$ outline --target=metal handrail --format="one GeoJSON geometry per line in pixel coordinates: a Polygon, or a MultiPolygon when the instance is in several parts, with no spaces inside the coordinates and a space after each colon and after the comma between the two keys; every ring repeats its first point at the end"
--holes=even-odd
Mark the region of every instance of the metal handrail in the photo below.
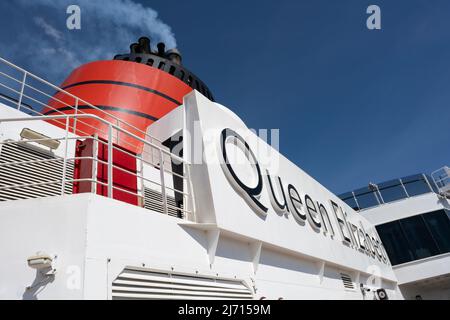
{"type": "MultiPolygon", "coordinates": [[[[67,184],[84,181],[90,182],[96,185],[102,185],[107,187],[107,196],[113,199],[113,190],[117,190],[145,199],[144,190],[144,182],[150,183],[160,187],[161,191],[162,201],[160,202],[153,199],[146,199],[146,201],[159,204],[163,206],[163,211],[167,214],[169,209],[183,212],[183,216],[188,216],[194,219],[194,208],[195,208],[189,176],[189,163],[182,158],[151,142],[147,141],[136,135],[96,115],[90,114],[67,114],[65,115],[37,116],[29,117],[17,117],[0,119],[0,123],[7,122],[21,122],[49,120],[61,120],[65,122],[64,137],[31,139],[21,140],[8,140],[0,141],[0,145],[32,143],[40,143],[44,141],[54,140],[63,141],[62,145],[64,149],[64,156],[56,159],[32,160],[8,162],[0,164],[0,168],[7,166],[18,166],[27,164],[57,162],[58,161],[63,162],[62,175],[61,179],[37,182],[33,182],[25,184],[16,184],[4,186],[0,186],[0,190],[21,188],[29,186],[52,185],[61,184],[61,195],[65,194],[67,184]],[[98,180],[97,175],[93,175],[93,178],[86,178],[74,179],[67,176],[67,163],[82,159],[90,159],[94,162],[107,166],[108,173],[108,177],[113,177],[113,169],[118,169],[134,176],[141,181],[141,194],[121,188],[113,184],[113,178],[108,178],[107,183],[98,180]],[[113,144],[114,132],[120,132],[158,151],[160,155],[160,162],[158,166],[143,159],[142,155],[136,155],[121,149],[113,144]],[[92,139],[97,143],[101,143],[108,146],[108,160],[104,161],[98,158],[95,154],[91,157],[73,157],[68,155],[68,141],[80,139],[81,138],[87,138],[92,139]],[[147,178],[142,171],[138,172],[131,172],[120,167],[114,164],[113,159],[113,151],[114,149],[124,152],[139,161],[157,168],[160,172],[160,181],[154,181],[147,178]],[[70,128],[69,126],[70,120],[85,118],[94,119],[108,126],[108,137],[107,141],[100,139],[96,136],[70,136],[70,128]],[[185,175],[181,175],[166,169],[164,165],[164,155],[168,155],[172,159],[176,160],[183,164],[185,175]],[[183,179],[187,185],[186,191],[181,190],[167,186],[165,182],[165,172],[183,179]],[[166,190],[169,190],[175,194],[180,194],[183,198],[183,207],[175,207],[167,203],[166,190]]],[[[96,192],[94,188],[90,191],[96,192]]]]}
{"type": "Polygon", "coordinates": [[[15,122],[22,121],[45,120],[55,120],[59,119],[80,118],[92,118],[114,128],[116,130],[128,135],[134,139],[153,148],[160,150],[164,153],[183,163],[187,162],[182,158],[170,152],[151,142],[149,142],[137,136],[118,126],[111,123],[104,119],[92,114],[80,114],[76,115],[66,114],[68,115],[40,116],[26,117],[10,118],[6,118],[0,119],[0,122],[15,122]]]}
{"type": "MultiPolygon", "coordinates": [[[[429,191],[425,192],[426,193],[430,193],[435,192],[431,183],[428,178],[425,174],[420,174],[421,178],[417,180],[409,181],[404,182],[402,178],[394,179],[399,183],[395,184],[381,187],[377,184],[372,184],[373,190],[367,189],[367,191],[355,194],[355,190],[348,192],[349,196],[340,199],[346,201],[352,199],[356,205],[357,211],[361,211],[373,208],[378,206],[408,198],[415,197],[415,195],[410,195],[407,190],[407,185],[418,181],[422,181],[426,184],[429,191]],[[404,193],[404,197],[402,197],[396,200],[385,200],[382,196],[382,192],[389,189],[400,187],[404,193]],[[368,195],[374,195],[377,204],[370,206],[361,206],[358,200],[358,197],[368,195]]],[[[422,193],[418,195],[425,194],[422,193]]],[[[347,195],[347,193],[344,194],[347,195]]]]}
{"type": "MultiPolygon", "coordinates": [[[[26,84],[26,80],[30,77],[50,87],[58,92],[63,93],[67,95],[75,100],[76,107],[78,106],[80,101],[83,103],[107,116],[112,118],[116,121],[136,130],[141,133],[145,137],[149,137],[150,139],[154,139],[159,142],[161,142],[156,138],[149,135],[145,132],[133,125],[108,112],[103,110],[92,104],[49,82],[8,61],[1,57],[0,56],[0,61],[16,70],[17,70],[23,73],[23,76],[21,80],[16,79],[8,75],[8,77],[20,83],[21,87],[17,108],[20,110],[23,93],[26,86],[39,92],[39,90],[31,86],[26,84]]],[[[78,108],[73,108],[77,114],[79,112],[85,114],[83,111],[78,108]]],[[[52,97],[53,99],[57,98],[52,97]]]]}
{"type": "MultiPolygon", "coordinates": [[[[68,179],[67,174],[67,166],[68,162],[89,158],[97,164],[107,165],[108,177],[112,177],[114,170],[118,169],[134,175],[141,181],[142,195],[131,193],[144,199],[144,183],[151,183],[161,188],[162,202],[165,214],[171,206],[167,204],[166,189],[181,195],[184,203],[183,208],[171,208],[193,215],[195,210],[192,184],[189,178],[190,166],[184,159],[164,149],[160,140],[152,136],[133,125],[69,92],[31,73],[0,57],[0,63],[18,71],[20,75],[0,71],[0,75],[14,82],[20,88],[14,89],[8,82],[0,83],[1,87],[18,96],[18,100],[8,95],[1,95],[13,108],[28,110],[35,116],[0,119],[0,122],[29,121],[36,121],[45,120],[60,124],[65,133],[64,137],[44,139],[31,139],[16,141],[0,141],[0,146],[5,144],[12,143],[34,142],[39,143],[46,140],[55,140],[62,141],[64,156],[60,159],[18,161],[0,164],[0,168],[7,166],[13,166],[28,165],[32,163],[40,163],[45,166],[51,165],[51,162],[59,161],[63,163],[62,178],[55,183],[61,183],[61,195],[65,194],[66,184],[78,181],[86,181],[86,179],[68,179]],[[98,142],[108,146],[108,161],[103,161],[97,158],[96,149],[93,157],[68,157],[68,140],[89,138],[94,140],[94,148],[98,148],[98,142]],[[112,160],[114,148],[133,157],[140,163],[141,170],[132,173],[115,165],[112,160]],[[119,133],[124,135],[141,144],[149,147],[149,152],[143,147],[139,156],[114,145],[114,142],[119,144],[119,133]],[[182,179],[187,192],[166,186],[165,179],[165,173],[182,179]],[[150,180],[145,177],[142,169],[144,165],[150,165],[160,171],[160,182],[150,180]],[[181,175],[166,168],[165,161],[177,161],[183,165],[183,174],[181,175]],[[66,114],[54,107],[50,106],[48,100],[57,102],[72,109],[75,114],[66,114]],[[77,107],[82,103],[97,111],[111,121],[106,120],[96,115],[84,112],[77,107]],[[37,104],[38,108],[47,108],[59,113],[56,115],[44,115],[23,100],[37,104]],[[77,128],[77,124],[83,124],[95,130],[93,135],[77,128]],[[87,119],[91,119],[103,124],[106,131],[85,121],[87,119]],[[64,94],[64,100],[74,99],[73,105],[62,100],[55,94],[64,94]],[[29,81],[37,81],[43,87],[36,88],[29,81]],[[144,154],[151,154],[150,162],[144,159],[144,154]],[[157,165],[154,161],[154,149],[157,153],[157,165]],[[47,86],[54,93],[48,93],[44,91],[47,86]],[[193,208],[189,212],[186,208],[187,203],[193,208]],[[108,137],[105,141],[98,138],[100,132],[103,138],[108,137]],[[46,101],[42,102],[41,95],[46,101]],[[171,160],[165,160],[166,156],[171,160]]],[[[113,190],[128,191],[113,185],[113,179],[108,179],[107,185],[97,179],[96,169],[97,165],[93,165],[92,176],[96,179],[87,179],[93,183],[92,192],[96,193],[97,185],[106,185],[108,197],[113,197],[113,190]]],[[[119,145],[135,147],[133,143],[124,138],[119,145]]]]}
{"type": "MultiPolygon", "coordinates": [[[[4,76],[7,78],[20,84],[20,91],[1,83],[0,86],[14,93],[19,95],[19,99],[15,99],[2,94],[0,96],[1,98],[6,100],[13,104],[19,110],[24,108],[35,114],[46,116],[31,106],[23,102],[23,98],[26,98],[42,107],[47,108],[58,113],[59,114],[64,115],[67,114],[51,106],[46,102],[44,103],[34,98],[29,95],[25,94],[25,89],[29,88],[36,92],[41,94],[48,98],[74,110],[74,114],[89,114],[77,109],[80,101],[98,111],[103,115],[110,117],[116,121],[119,126],[121,125],[124,127],[135,130],[145,138],[152,141],[162,142],[158,139],[153,137],[131,124],[106,111],[102,110],[80,98],[50,83],[5,60],[0,57],[0,62],[2,61],[9,66],[24,73],[24,75],[21,80],[19,80],[5,73],[0,71],[0,75],[4,76]],[[41,83],[50,87],[54,92],[55,88],[58,92],[63,93],[75,100],[74,103],[75,107],[53,96],[26,83],[26,79],[30,79],[30,77],[37,80],[41,83]]],[[[91,129],[96,133],[100,132],[104,135],[108,134],[102,128],[96,127],[91,124],[74,117],[72,128],[73,133],[81,133],[87,135],[89,134],[76,126],[80,123],[91,129]]],[[[129,146],[132,149],[137,147],[125,139],[120,144],[129,146]]],[[[54,121],[61,124],[61,120],[52,120],[54,121]]],[[[116,141],[118,143],[119,137],[117,134],[116,141]]]]}
{"type": "MultiPolygon", "coordinates": [[[[12,162],[4,163],[0,163],[0,167],[5,166],[11,166],[23,164],[36,163],[54,162],[58,161],[62,161],[62,158],[58,159],[33,160],[25,161],[12,162]]],[[[40,142],[52,140],[65,140],[65,138],[42,138],[40,139],[30,139],[17,141],[11,140],[0,141],[0,145],[5,144],[13,144],[27,142],[40,142]]],[[[68,137],[67,140],[76,139],[89,138],[103,144],[107,144],[107,143],[97,138],[93,138],[92,136],[77,136],[75,137],[68,137]]],[[[93,157],[88,157],[84,156],[84,157],[67,158],[67,160],[86,159],[94,159],[98,162],[106,165],[109,164],[105,161],[100,160],[93,157]]],[[[183,176],[176,173],[170,170],[162,168],[165,172],[180,178],[183,179],[188,179],[188,177],[183,176]]],[[[161,166],[156,165],[141,158],[139,160],[158,169],[161,169],[161,166]]],[[[113,145],[113,149],[120,150],[120,152],[124,153],[136,158],[134,154],[118,148],[113,145]]],[[[116,167],[113,163],[113,167],[122,171],[127,172],[128,171],[117,166],[116,167]]],[[[149,182],[156,183],[153,181],[149,180],[142,177],[144,180],[148,180],[149,182]]],[[[7,122],[4,120],[0,120],[0,122],[7,122]]],[[[162,149],[166,152],[168,151],[162,149]]]]}
{"type": "MultiPolygon", "coordinates": [[[[50,106],[46,103],[41,102],[23,93],[23,91],[18,91],[7,86],[1,83],[0,82],[0,86],[5,88],[15,93],[20,94],[21,97],[25,97],[31,100],[44,107],[47,107],[52,110],[62,115],[65,115],[65,113],[57,109],[50,106]]],[[[20,102],[20,107],[27,109],[36,114],[38,114],[42,116],[46,116],[45,115],[24,104],[23,102],[20,102]]],[[[101,129],[94,127],[93,125],[83,121],[81,121],[81,123],[97,131],[104,133],[101,129]]],[[[8,98],[9,97],[0,96],[2,98],[11,102],[16,103],[18,104],[19,100],[21,101],[23,99],[20,99],[16,101],[10,97],[8,98]]],[[[75,124],[73,128],[74,134],[76,130],[84,134],[88,134],[86,132],[78,128],[79,129],[77,129],[75,124]]],[[[59,101],[61,100],[54,98],[53,97],[54,100],[59,101]]],[[[66,104],[66,106],[73,107],[67,104],[66,104]]],[[[87,113],[81,112],[85,115],[87,113]]],[[[4,74],[1,71],[0,74],[4,74]]],[[[39,90],[36,91],[40,92],[39,90]]],[[[58,123],[58,120],[54,120],[57,121],[58,123]]],[[[17,81],[19,80],[14,80],[17,81]]],[[[63,103],[65,102],[60,102],[63,103]]]]}
{"type": "Polygon", "coordinates": [[[450,187],[450,169],[447,165],[431,173],[431,175],[433,182],[437,189],[441,192],[447,192],[447,194],[450,187]]]}

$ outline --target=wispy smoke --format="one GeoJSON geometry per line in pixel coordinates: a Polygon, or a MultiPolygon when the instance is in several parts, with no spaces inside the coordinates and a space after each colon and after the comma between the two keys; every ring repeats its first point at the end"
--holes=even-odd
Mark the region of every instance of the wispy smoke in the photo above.
{"type": "Polygon", "coordinates": [[[164,42],[168,48],[176,47],[176,41],[174,35],[169,26],[160,20],[156,11],[131,0],[58,0],[20,0],[14,5],[0,4],[5,20],[1,23],[12,31],[21,30],[11,43],[4,43],[8,39],[1,39],[3,48],[0,55],[5,56],[16,64],[27,68],[53,82],[61,82],[74,67],[89,61],[105,59],[111,59],[115,54],[128,52],[130,43],[143,35],[151,37],[153,46],[160,41],[164,42]],[[66,20],[69,16],[66,12],[67,7],[72,4],[77,4],[81,10],[81,30],[68,30],[66,26],[66,20]]]}
{"type": "Polygon", "coordinates": [[[34,21],[39,27],[41,27],[46,35],[52,38],[56,41],[61,41],[63,36],[62,37],[62,32],[61,32],[57,30],[46,22],[42,17],[36,17],[35,16],[34,21]]]}

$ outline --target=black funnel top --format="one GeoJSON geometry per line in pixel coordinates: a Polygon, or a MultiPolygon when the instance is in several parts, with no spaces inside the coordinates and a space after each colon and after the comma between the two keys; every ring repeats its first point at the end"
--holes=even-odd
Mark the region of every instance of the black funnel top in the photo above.
{"type": "Polygon", "coordinates": [[[151,40],[147,37],[140,37],[137,43],[132,43],[130,46],[130,53],[116,55],[113,60],[121,60],[144,64],[161,70],[168,73],[184,82],[194,89],[200,92],[213,102],[214,99],[208,87],[196,76],[182,65],[182,54],[175,48],[167,50],[165,44],[161,42],[157,44],[157,51],[151,51],[151,40]]]}

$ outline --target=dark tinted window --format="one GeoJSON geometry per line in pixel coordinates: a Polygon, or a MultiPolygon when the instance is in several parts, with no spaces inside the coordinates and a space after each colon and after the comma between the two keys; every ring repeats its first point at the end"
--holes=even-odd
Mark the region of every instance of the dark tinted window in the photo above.
{"type": "Polygon", "coordinates": [[[407,218],[400,220],[401,225],[407,239],[416,259],[420,259],[435,255],[439,253],[439,251],[421,215],[407,218]]]}
{"type": "Polygon", "coordinates": [[[436,211],[403,219],[380,225],[376,227],[392,264],[395,265],[436,255],[450,252],[450,221],[448,213],[444,210],[436,211]]]}
{"type": "Polygon", "coordinates": [[[443,210],[433,212],[422,215],[433,237],[436,242],[440,252],[443,253],[450,252],[450,221],[447,215],[447,213],[443,210]]]}
{"type": "Polygon", "coordinates": [[[395,265],[403,263],[414,260],[415,258],[410,248],[401,228],[399,221],[395,221],[389,223],[383,224],[376,227],[379,235],[387,252],[392,265],[395,265]]]}

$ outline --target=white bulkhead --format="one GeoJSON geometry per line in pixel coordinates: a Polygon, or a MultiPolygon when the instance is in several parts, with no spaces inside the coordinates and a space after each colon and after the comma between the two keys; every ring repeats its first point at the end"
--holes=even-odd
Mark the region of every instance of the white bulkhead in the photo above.
{"type": "MultiPolygon", "coordinates": [[[[70,190],[62,193],[0,201],[0,299],[140,299],[155,298],[222,299],[380,299],[386,292],[389,299],[402,299],[393,271],[375,228],[340,199],[253,133],[233,112],[194,91],[185,97],[184,104],[150,126],[147,133],[160,141],[184,137],[171,151],[186,160],[186,177],[180,185],[189,198],[183,205],[187,211],[180,216],[154,206],[134,205],[92,193],[71,194],[70,190]],[[29,267],[27,258],[34,257],[51,257],[51,264],[39,268],[29,267]]],[[[4,122],[0,121],[0,140],[20,140],[20,132],[26,127],[50,137],[64,137],[64,131],[42,120],[4,122]]],[[[146,144],[142,158],[142,174],[146,178],[139,182],[139,190],[159,191],[149,181],[162,182],[171,191],[177,184],[173,176],[157,168],[153,163],[153,154],[146,144]]],[[[22,112],[0,105],[0,119],[28,117],[22,112]]],[[[75,140],[69,140],[67,151],[53,150],[53,156],[74,158],[75,140]]],[[[165,197],[172,199],[176,196],[168,191],[165,197]]]]}

